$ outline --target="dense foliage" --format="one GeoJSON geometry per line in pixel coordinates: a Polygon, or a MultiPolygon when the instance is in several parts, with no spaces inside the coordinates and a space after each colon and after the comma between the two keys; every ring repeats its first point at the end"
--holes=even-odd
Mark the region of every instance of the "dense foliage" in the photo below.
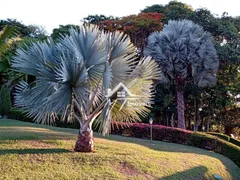
{"type": "Polygon", "coordinates": [[[3,117],[7,117],[9,115],[12,105],[11,101],[10,92],[6,84],[5,84],[1,87],[0,92],[0,115],[3,117]]]}
{"type": "Polygon", "coordinates": [[[79,30],[79,26],[74,25],[70,25],[71,24],[67,25],[59,25],[59,28],[57,28],[53,29],[53,31],[51,35],[51,38],[55,41],[59,40],[61,37],[70,35],[70,30],[72,29],[79,30]]]}

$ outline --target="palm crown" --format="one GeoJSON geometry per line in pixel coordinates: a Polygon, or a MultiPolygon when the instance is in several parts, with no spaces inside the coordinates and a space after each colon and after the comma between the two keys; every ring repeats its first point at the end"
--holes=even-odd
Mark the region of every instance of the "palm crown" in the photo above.
{"type": "MultiPolygon", "coordinates": [[[[67,115],[70,122],[73,116],[79,121],[81,126],[87,121],[91,125],[95,119],[99,123],[101,128],[104,133],[108,132],[110,125],[111,119],[117,120],[128,121],[139,119],[139,114],[143,115],[148,112],[153,93],[152,88],[152,79],[159,77],[159,70],[156,63],[148,57],[139,61],[137,61],[134,47],[127,36],[119,32],[105,34],[99,31],[97,26],[88,25],[81,27],[79,32],[73,29],[70,32],[70,36],[62,37],[56,45],[50,38],[48,42],[32,44],[27,50],[22,48],[17,50],[17,55],[13,58],[12,67],[17,71],[32,75],[36,77],[36,81],[30,84],[23,82],[18,86],[15,101],[16,106],[21,106],[27,112],[29,116],[34,117],[37,122],[49,123],[53,122],[56,116],[61,114],[63,120],[67,115]],[[130,91],[142,98],[134,98],[130,101],[146,103],[142,106],[133,107],[123,106],[123,101],[118,101],[116,96],[109,97],[107,92],[121,82],[126,86],[130,91]]],[[[123,89],[118,90],[123,92],[123,89]]]]}
{"type": "Polygon", "coordinates": [[[173,79],[181,78],[184,82],[188,77],[193,78],[192,80],[201,87],[209,85],[215,84],[216,80],[216,75],[218,68],[219,64],[215,48],[213,43],[211,34],[205,31],[204,31],[202,27],[188,20],[183,20],[181,21],[169,21],[168,25],[164,26],[163,31],[159,32],[152,33],[148,40],[148,45],[145,50],[145,55],[150,55],[159,63],[161,68],[165,75],[166,80],[170,81],[173,79]]]}

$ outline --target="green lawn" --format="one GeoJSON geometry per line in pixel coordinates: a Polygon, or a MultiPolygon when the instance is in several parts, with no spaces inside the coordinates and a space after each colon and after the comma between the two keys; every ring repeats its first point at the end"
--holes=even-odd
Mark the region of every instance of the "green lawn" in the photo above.
{"type": "Polygon", "coordinates": [[[150,146],[149,141],[112,135],[104,138],[95,134],[95,153],[76,153],[72,151],[74,146],[78,131],[73,129],[58,128],[11,120],[0,120],[0,179],[32,179],[36,180],[45,179],[106,179],[166,179],[186,180],[189,179],[195,180],[200,179],[214,179],[213,175],[218,174],[226,180],[235,179],[240,180],[240,168],[235,165],[232,161],[225,157],[216,153],[192,147],[177,144],[153,141],[155,145],[150,146]]]}

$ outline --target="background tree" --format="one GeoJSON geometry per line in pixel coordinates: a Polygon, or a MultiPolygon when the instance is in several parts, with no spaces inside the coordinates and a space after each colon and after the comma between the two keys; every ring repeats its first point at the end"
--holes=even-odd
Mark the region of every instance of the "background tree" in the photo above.
{"type": "Polygon", "coordinates": [[[218,21],[216,17],[214,17],[214,15],[208,9],[204,8],[199,8],[201,9],[197,9],[192,13],[190,15],[188,18],[188,19],[193,21],[193,22],[198,24],[202,26],[204,30],[210,32],[214,37],[217,33],[216,30],[218,27],[218,21]]]}
{"type": "Polygon", "coordinates": [[[25,46],[25,47],[29,45],[31,40],[32,41],[42,41],[46,40],[46,36],[45,34],[46,32],[43,27],[39,26],[31,25],[27,26],[16,20],[8,19],[6,20],[0,20],[0,85],[4,83],[5,82],[17,81],[20,79],[24,78],[25,75],[11,71],[10,66],[12,57],[14,54],[17,47],[25,46]]]}
{"type": "Polygon", "coordinates": [[[2,29],[7,26],[10,26],[15,28],[15,30],[17,30],[19,35],[22,36],[30,36],[31,32],[25,25],[15,19],[8,19],[6,20],[0,20],[0,29],[2,29]]]}
{"type": "Polygon", "coordinates": [[[240,90],[240,74],[239,69],[240,71],[240,65],[239,61],[240,53],[239,44],[237,39],[233,39],[224,44],[224,45],[220,43],[216,46],[219,54],[220,64],[218,75],[217,73],[218,80],[215,88],[214,88],[216,96],[215,95],[217,107],[218,112],[216,120],[217,120],[219,124],[223,124],[226,129],[226,133],[230,134],[233,130],[235,124],[237,124],[238,120],[236,117],[240,115],[238,110],[238,106],[239,101],[238,97],[240,90]],[[236,123],[232,123],[235,116],[236,123]],[[230,112],[235,112],[234,116],[231,117],[229,116],[234,114],[230,112]]]}
{"type": "Polygon", "coordinates": [[[113,32],[117,30],[121,31],[129,35],[134,45],[138,48],[138,52],[140,56],[143,56],[143,50],[146,45],[147,39],[150,34],[155,31],[159,31],[162,30],[163,25],[161,21],[162,17],[162,13],[141,13],[137,15],[132,15],[123,17],[119,20],[107,20],[99,22],[100,28],[108,32],[113,32]]]}
{"type": "Polygon", "coordinates": [[[176,85],[177,93],[178,126],[180,128],[185,129],[184,102],[183,90],[185,85],[188,83],[194,83],[202,87],[212,85],[216,83],[216,75],[218,68],[218,61],[215,48],[213,44],[211,35],[203,30],[201,26],[195,24],[191,21],[184,20],[182,21],[171,21],[164,27],[162,32],[156,32],[151,35],[148,39],[148,44],[145,50],[145,55],[151,55],[159,65],[164,74],[164,76],[167,82],[172,83],[176,85]]]}
{"type": "Polygon", "coordinates": [[[93,152],[93,137],[92,126],[93,122],[97,122],[103,134],[108,133],[112,119],[129,122],[140,120],[139,115],[146,116],[149,109],[152,98],[153,78],[158,78],[159,70],[156,63],[149,58],[143,59],[136,63],[136,56],[135,49],[129,38],[122,33],[118,32],[104,34],[99,32],[98,27],[94,26],[82,26],[79,32],[73,29],[70,30],[70,35],[60,39],[59,43],[55,45],[52,41],[41,43],[35,43],[27,50],[22,48],[17,50],[17,54],[14,58],[12,67],[19,71],[36,77],[36,81],[29,85],[25,82],[21,82],[17,89],[17,95],[15,100],[16,106],[23,107],[30,117],[34,117],[37,122],[48,123],[52,123],[57,115],[62,115],[62,121],[68,116],[67,121],[71,122],[74,118],[79,121],[80,125],[79,137],[75,147],[75,151],[89,152],[93,152]],[[119,92],[126,95],[133,103],[142,104],[146,106],[126,106],[125,101],[119,100],[117,95],[119,92]],[[127,94],[125,86],[128,88],[128,92],[135,94],[134,98],[130,99],[133,95],[127,94]],[[113,93],[109,92],[109,89],[114,89],[113,93]]]}
{"type": "Polygon", "coordinates": [[[121,18],[111,16],[107,16],[100,14],[102,15],[97,15],[98,14],[94,15],[88,15],[87,17],[83,18],[83,22],[86,23],[92,24],[99,25],[99,24],[101,21],[112,20],[118,20],[121,18]]]}
{"type": "Polygon", "coordinates": [[[60,37],[61,39],[61,36],[66,36],[70,35],[70,29],[72,29],[79,30],[79,26],[70,24],[68,25],[59,25],[59,28],[55,28],[53,29],[53,33],[51,34],[51,38],[55,41],[59,40],[60,37]]]}
{"type": "Polygon", "coordinates": [[[148,6],[142,10],[141,9],[141,13],[151,13],[155,12],[159,13],[163,13],[165,9],[165,6],[160,4],[154,4],[156,5],[148,6]]]}
{"type": "MultiPolygon", "coordinates": [[[[154,122],[167,126],[175,127],[175,116],[176,112],[175,103],[175,94],[176,94],[175,90],[175,86],[170,84],[157,84],[155,88],[155,94],[153,107],[151,112],[151,116],[154,118],[154,122]]],[[[149,121],[147,118],[147,122],[149,121]]]]}
{"type": "Polygon", "coordinates": [[[0,114],[2,117],[6,117],[8,116],[12,106],[10,94],[10,92],[6,84],[4,84],[0,90],[0,114]]]}
{"type": "Polygon", "coordinates": [[[0,30],[4,28],[5,26],[9,26],[14,27],[17,31],[19,36],[22,37],[37,38],[43,40],[47,39],[46,38],[46,31],[42,26],[32,25],[27,26],[20,22],[15,19],[9,19],[5,20],[0,20],[0,30]]]}
{"type": "Polygon", "coordinates": [[[47,33],[44,27],[42,26],[32,25],[28,25],[27,28],[28,28],[30,32],[29,36],[35,38],[37,38],[39,40],[46,40],[47,37],[46,36],[47,33]]]}
{"type": "Polygon", "coordinates": [[[191,14],[192,14],[193,10],[193,8],[191,6],[184,3],[179,2],[175,1],[170,1],[165,7],[164,11],[163,12],[163,13],[165,17],[166,23],[169,20],[179,20],[188,19],[191,14]]]}
{"type": "Polygon", "coordinates": [[[0,32],[0,86],[3,82],[3,74],[10,66],[10,60],[12,53],[13,50],[16,44],[16,42],[20,40],[20,39],[17,34],[17,32],[15,28],[11,26],[5,26],[0,32]]]}
{"type": "Polygon", "coordinates": [[[157,4],[150,6],[148,6],[144,9],[140,11],[146,13],[152,12],[151,13],[155,12],[162,13],[164,16],[163,21],[164,19],[164,23],[168,22],[170,20],[178,20],[189,19],[189,18],[193,12],[193,8],[189,5],[181,2],[174,1],[170,1],[169,3],[165,5],[157,4]]]}

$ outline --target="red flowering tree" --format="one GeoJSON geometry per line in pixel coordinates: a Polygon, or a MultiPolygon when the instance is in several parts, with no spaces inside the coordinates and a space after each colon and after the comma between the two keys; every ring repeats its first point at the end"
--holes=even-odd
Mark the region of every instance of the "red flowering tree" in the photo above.
{"type": "Polygon", "coordinates": [[[101,29],[112,32],[118,30],[122,31],[129,35],[131,39],[131,40],[138,49],[140,55],[143,55],[143,50],[146,45],[147,39],[150,34],[155,31],[161,31],[163,27],[162,19],[164,14],[160,13],[154,12],[152,13],[141,13],[137,15],[133,15],[122,17],[121,19],[117,20],[105,20],[100,22],[99,25],[101,29]]]}

